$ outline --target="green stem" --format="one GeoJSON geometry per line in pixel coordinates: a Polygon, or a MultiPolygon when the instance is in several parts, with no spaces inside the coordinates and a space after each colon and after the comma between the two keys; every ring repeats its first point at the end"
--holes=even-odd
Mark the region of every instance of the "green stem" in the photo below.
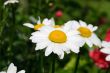
{"type": "Polygon", "coordinates": [[[40,70],[39,68],[39,73],[43,73],[43,58],[42,51],[40,51],[39,58],[39,63],[40,61],[39,65],[40,64],[39,66],[40,70]]]}
{"type": "Polygon", "coordinates": [[[98,69],[97,73],[101,73],[101,71],[102,70],[98,69]]]}
{"type": "Polygon", "coordinates": [[[55,73],[55,54],[53,54],[52,57],[53,57],[52,62],[52,72],[50,73],[55,73]]]}
{"type": "Polygon", "coordinates": [[[109,73],[109,68],[108,68],[105,73],[109,73]]]}
{"type": "MultiPolygon", "coordinates": [[[[11,12],[12,16],[11,17],[12,21],[10,27],[11,34],[10,35],[10,41],[9,46],[12,50],[12,45],[14,40],[15,32],[14,34],[15,30],[15,9],[14,4],[11,4],[11,12]]],[[[9,20],[11,21],[10,18],[9,20]]]]}
{"type": "Polygon", "coordinates": [[[13,25],[15,25],[15,10],[16,10],[13,4],[12,5],[12,15],[13,25]]]}
{"type": "Polygon", "coordinates": [[[0,12],[0,24],[3,19],[3,5],[4,1],[2,0],[0,2],[1,2],[0,5],[1,5],[0,10],[1,14],[0,12]]]}
{"type": "Polygon", "coordinates": [[[77,73],[77,71],[79,63],[80,57],[80,53],[78,53],[75,64],[75,67],[73,73],[77,73]]]}

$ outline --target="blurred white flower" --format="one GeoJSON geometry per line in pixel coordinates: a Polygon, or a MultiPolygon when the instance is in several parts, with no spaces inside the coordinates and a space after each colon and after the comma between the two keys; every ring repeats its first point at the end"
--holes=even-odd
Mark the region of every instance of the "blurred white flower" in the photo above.
{"type": "Polygon", "coordinates": [[[106,58],[107,61],[110,61],[110,42],[103,41],[102,43],[102,47],[103,47],[100,51],[106,54],[108,54],[108,56],[106,58]]]}
{"type": "Polygon", "coordinates": [[[40,30],[33,33],[32,32],[32,36],[30,38],[34,44],[35,43],[36,43],[36,47],[35,50],[47,49],[45,51],[45,56],[47,56],[51,54],[53,51],[53,53],[58,55],[60,58],[61,59],[63,59],[64,55],[64,52],[69,53],[70,53],[70,50],[76,53],[79,53],[79,50],[80,46],[79,44],[80,40],[78,43],[79,38],[75,37],[78,35],[76,34],[80,34],[76,31],[66,31],[65,29],[61,28],[56,28],[48,26],[45,26],[40,29],[40,30]]]}
{"type": "Polygon", "coordinates": [[[80,37],[81,40],[83,40],[82,45],[86,44],[85,43],[90,47],[94,46],[93,45],[93,44],[99,47],[101,47],[101,40],[96,36],[97,35],[93,32],[96,31],[98,27],[97,26],[93,27],[93,25],[89,24],[88,26],[85,22],[81,21],[78,22],[74,20],[73,21],[69,21],[65,24],[63,28],[65,28],[67,30],[75,30],[79,31],[80,35],[77,37],[80,37]]]}
{"type": "MultiPolygon", "coordinates": [[[[39,19],[36,23],[35,25],[34,25],[30,23],[25,23],[22,25],[29,27],[29,28],[33,28],[34,30],[38,30],[43,26],[49,26],[56,27],[55,24],[54,19],[53,18],[49,19],[45,18],[41,23],[40,16],[39,19]]],[[[30,19],[35,22],[35,19],[31,17],[30,19]]]]}
{"type": "Polygon", "coordinates": [[[22,71],[17,72],[17,67],[13,65],[15,64],[11,63],[9,66],[7,71],[1,71],[0,73],[25,73],[25,70],[20,70],[22,71]]]}
{"type": "Polygon", "coordinates": [[[19,3],[19,0],[8,0],[4,2],[4,5],[10,4],[19,3]]]}

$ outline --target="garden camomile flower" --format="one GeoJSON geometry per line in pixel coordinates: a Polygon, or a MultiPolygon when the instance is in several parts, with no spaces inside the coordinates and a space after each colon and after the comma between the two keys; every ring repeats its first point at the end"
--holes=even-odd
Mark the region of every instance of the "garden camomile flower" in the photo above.
{"type": "Polygon", "coordinates": [[[45,18],[41,23],[40,16],[39,19],[35,25],[34,25],[30,23],[25,23],[22,25],[29,27],[29,28],[33,28],[34,30],[38,30],[43,26],[51,26],[56,28],[61,26],[56,25],[55,27],[55,23],[53,18],[49,19],[45,18]]]}
{"type": "Polygon", "coordinates": [[[35,50],[38,50],[45,49],[45,56],[47,56],[51,54],[53,51],[53,53],[58,55],[60,58],[61,59],[63,59],[64,55],[64,52],[68,53],[66,54],[70,53],[70,50],[76,53],[79,53],[79,47],[80,47],[77,37],[75,35],[79,34],[78,33],[77,31],[71,31],[73,32],[69,31],[64,30],[66,29],[60,28],[56,28],[48,26],[43,26],[45,27],[42,27],[39,31],[33,32],[31,37],[30,38],[34,44],[35,43],[36,43],[36,47],[35,50]]]}
{"type": "Polygon", "coordinates": [[[75,30],[79,31],[80,34],[77,36],[80,37],[81,40],[83,40],[82,44],[84,45],[86,43],[89,47],[93,47],[91,46],[95,45],[99,47],[101,47],[101,40],[96,36],[97,35],[93,32],[96,31],[98,27],[97,26],[93,26],[92,24],[87,25],[86,23],[80,20],[79,22],[78,22],[74,20],[70,21],[69,21],[64,25],[63,29],[64,28],[67,30],[75,30]]]}
{"type": "Polygon", "coordinates": [[[4,2],[4,5],[10,4],[19,3],[19,1],[17,0],[8,0],[4,2]]]}
{"type": "Polygon", "coordinates": [[[107,54],[106,59],[108,61],[110,61],[110,42],[103,41],[102,43],[102,47],[103,47],[100,51],[103,53],[107,54]]]}
{"type": "Polygon", "coordinates": [[[11,63],[9,66],[7,71],[1,71],[0,73],[25,73],[25,70],[20,70],[22,71],[17,72],[17,67],[13,65],[15,64],[11,63]]]}

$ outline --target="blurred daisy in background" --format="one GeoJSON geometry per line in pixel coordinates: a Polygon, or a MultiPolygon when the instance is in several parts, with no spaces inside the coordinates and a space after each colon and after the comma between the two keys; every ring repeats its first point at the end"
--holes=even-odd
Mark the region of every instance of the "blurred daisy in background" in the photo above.
{"type": "Polygon", "coordinates": [[[19,0],[8,0],[4,2],[4,5],[12,4],[17,3],[19,3],[19,0]]]}
{"type": "Polygon", "coordinates": [[[25,23],[22,25],[29,27],[29,28],[33,28],[35,30],[39,30],[41,27],[46,25],[47,26],[51,26],[56,28],[60,26],[55,26],[55,23],[53,18],[50,19],[46,18],[41,22],[40,18],[39,16],[39,21],[38,19],[36,23],[36,21],[32,16],[30,19],[37,24],[34,25],[30,23],[25,23]]]}
{"type": "Polygon", "coordinates": [[[94,46],[93,45],[93,44],[99,47],[101,47],[101,40],[96,36],[97,35],[93,32],[96,31],[98,27],[96,26],[92,27],[94,26],[91,24],[88,25],[84,22],[80,20],[79,22],[78,22],[74,20],[72,21],[68,21],[64,26],[65,29],[68,30],[75,30],[79,31],[80,35],[77,36],[79,36],[82,41],[83,39],[83,44],[82,42],[83,46],[85,43],[90,47],[94,46]]]}
{"type": "Polygon", "coordinates": [[[110,42],[103,41],[102,44],[103,49],[102,47],[101,51],[102,52],[106,54],[108,54],[108,56],[106,58],[107,61],[110,61],[110,42]]]}
{"type": "Polygon", "coordinates": [[[15,64],[11,63],[9,66],[7,71],[1,71],[0,73],[25,73],[25,70],[20,70],[22,71],[17,72],[17,67],[13,65],[15,64]]]}
{"type": "Polygon", "coordinates": [[[51,54],[53,51],[53,53],[58,55],[60,58],[61,59],[63,59],[64,55],[64,52],[69,53],[70,53],[70,50],[76,53],[79,53],[79,49],[81,45],[80,44],[79,42],[82,42],[77,40],[80,40],[75,36],[80,33],[76,31],[66,31],[65,29],[61,28],[56,28],[48,26],[45,26],[40,29],[40,30],[33,33],[32,32],[32,36],[30,38],[34,44],[35,43],[36,43],[36,47],[35,50],[38,50],[45,49],[45,56],[47,56],[51,54]]]}

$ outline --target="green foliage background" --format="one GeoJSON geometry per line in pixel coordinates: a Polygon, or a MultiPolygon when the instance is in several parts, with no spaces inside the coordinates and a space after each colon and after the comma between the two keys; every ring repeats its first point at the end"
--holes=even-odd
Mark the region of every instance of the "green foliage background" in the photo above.
{"type": "MultiPolygon", "coordinates": [[[[51,64],[51,56],[47,57],[45,57],[43,52],[41,51],[35,51],[35,44],[32,44],[29,38],[31,34],[34,30],[23,26],[23,23],[28,22],[33,22],[29,19],[31,15],[32,16],[36,18],[38,18],[39,15],[41,18],[42,19],[46,17],[49,18],[54,17],[56,22],[56,24],[60,24],[62,25],[69,20],[83,20],[88,23],[90,23],[94,25],[99,26],[99,28],[96,33],[100,38],[102,41],[108,28],[110,28],[110,1],[108,0],[20,0],[20,3],[18,4],[14,4],[15,18],[15,22],[13,25],[12,18],[12,9],[11,5],[3,6],[4,0],[0,0],[0,71],[5,70],[6,70],[8,66],[12,61],[18,68],[18,70],[25,69],[26,71],[26,73],[39,73],[40,65],[43,60],[43,64],[44,68],[42,66],[42,69],[46,72],[44,73],[49,73],[50,68],[51,64]],[[63,16],[59,17],[56,17],[55,14],[57,10],[61,10],[63,12],[63,16]],[[45,71],[44,69],[45,67],[45,71]]],[[[81,54],[80,65],[79,63],[78,73],[97,73],[100,69],[95,66],[93,62],[89,57],[88,52],[88,51],[92,49],[90,48],[86,47],[88,48],[82,48],[81,51],[82,52],[81,54]]],[[[76,54],[72,53],[68,55],[65,55],[65,59],[61,60],[57,58],[56,67],[56,73],[72,73],[73,69],[74,69],[76,54]]],[[[102,73],[106,71],[102,70],[102,73]]]]}

